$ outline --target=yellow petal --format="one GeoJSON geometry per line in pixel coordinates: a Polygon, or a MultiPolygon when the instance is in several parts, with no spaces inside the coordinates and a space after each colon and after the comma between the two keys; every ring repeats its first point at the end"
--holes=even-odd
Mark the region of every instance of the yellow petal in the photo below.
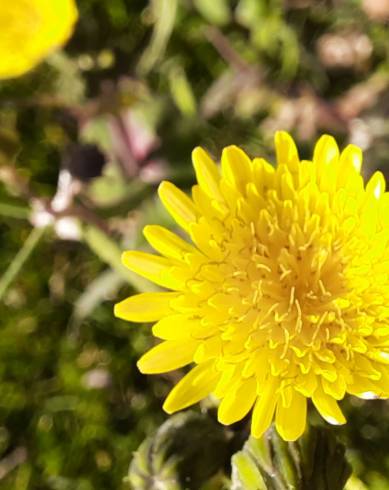
{"type": "Polygon", "coordinates": [[[385,191],[386,184],[384,175],[379,171],[376,171],[373,175],[369,180],[366,186],[366,193],[369,194],[373,195],[378,200],[385,191]]]}
{"type": "Polygon", "coordinates": [[[168,372],[184,366],[192,362],[194,353],[198,345],[198,343],[194,341],[172,341],[168,340],[157,345],[143,355],[139,360],[137,364],[140,371],[144,374],[152,374],[168,372]]]}
{"type": "Polygon", "coordinates": [[[337,403],[335,399],[325,393],[321,386],[319,386],[314,393],[312,397],[312,401],[319,412],[324,419],[331,424],[336,425],[341,425],[347,422],[337,403]]]}
{"type": "Polygon", "coordinates": [[[211,337],[200,342],[195,354],[194,359],[196,363],[201,363],[206,361],[210,359],[213,359],[221,355],[223,347],[222,341],[219,335],[211,337]]]}
{"type": "Polygon", "coordinates": [[[173,184],[167,181],[163,181],[160,185],[158,189],[159,196],[164,206],[180,227],[187,231],[191,223],[195,222],[197,217],[196,209],[191,199],[173,184]]]}
{"type": "Polygon", "coordinates": [[[279,381],[278,378],[273,377],[267,381],[262,393],[256,403],[253,412],[251,427],[251,433],[253,437],[257,438],[261,437],[271,424],[278,398],[278,393],[277,389],[279,385],[279,381]]]}
{"type": "Polygon", "coordinates": [[[130,297],[115,305],[114,310],[115,316],[122,319],[133,322],[151,322],[156,321],[165,316],[173,313],[170,304],[171,300],[178,297],[178,293],[164,292],[159,293],[155,292],[143,293],[136,295],[130,297]]]}
{"type": "Polygon", "coordinates": [[[288,166],[292,170],[298,170],[299,159],[298,152],[294,141],[288,133],[284,131],[277,131],[275,134],[275,142],[277,161],[278,165],[284,164],[288,166]]]}
{"type": "Polygon", "coordinates": [[[262,158],[254,158],[253,163],[253,182],[255,185],[260,196],[266,195],[265,189],[269,189],[274,186],[275,176],[275,169],[272,165],[262,158]]]}
{"type": "Polygon", "coordinates": [[[198,183],[205,193],[211,198],[219,200],[223,200],[219,187],[220,176],[218,168],[211,158],[209,156],[205,150],[200,147],[196,147],[192,153],[192,159],[198,183]]]}
{"type": "Polygon", "coordinates": [[[163,407],[166,412],[170,414],[194,404],[206,397],[212,392],[220,376],[220,374],[213,367],[213,362],[211,361],[199,365],[194,368],[180,380],[177,384],[171,391],[165,401],[163,407]]]}
{"type": "Polygon", "coordinates": [[[342,178],[342,175],[347,174],[350,169],[354,170],[358,173],[360,173],[362,165],[362,158],[363,160],[362,150],[357,146],[351,144],[346,146],[346,147],[342,152],[340,156],[339,163],[339,178],[342,178]]]}
{"type": "Polygon", "coordinates": [[[181,261],[186,253],[196,253],[197,249],[174,233],[159,225],[147,225],[143,230],[143,234],[151,246],[157,251],[166,257],[176,259],[181,261]]]}
{"type": "Polygon", "coordinates": [[[192,329],[193,327],[198,325],[201,322],[198,320],[193,320],[189,319],[184,315],[178,314],[163,318],[157,323],[152,327],[153,335],[159,338],[166,340],[191,339],[192,329]]]}
{"type": "MultiPolygon", "coordinates": [[[[201,217],[200,219],[204,218],[215,222],[215,219],[220,220],[224,219],[228,213],[228,209],[224,202],[216,200],[216,199],[209,197],[207,193],[198,185],[193,185],[191,194],[193,202],[198,212],[201,217]]],[[[192,222],[191,226],[195,225],[192,222]]]]}
{"type": "Polygon", "coordinates": [[[218,261],[223,260],[223,255],[220,247],[215,239],[215,230],[211,228],[208,222],[204,219],[200,218],[198,222],[191,225],[190,230],[190,236],[193,242],[198,248],[201,253],[213,260],[218,261]]]}
{"type": "Polygon", "coordinates": [[[229,390],[222,400],[218,410],[218,419],[222,424],[229,425],[245,417],[252,407],[257,397],[257,386],[256,379],[253,377],[249,379],[243,380],[236,386],[229,390]]]}
{"type": "Polygon", "coordinates": [[[127,251],[122,254],[122,263],[132,271],[161,286],[171,289],[179,289],[183,286],[182,281],[177,278],[177,276],[171,273],[174,264],[168,259],[155,255],[139,251],[127,251]]]}
{"type": "Polygon", "coordinates": [[[387,385],[386,379],[379,380],[379,382],[364,378],[354,373],[353,378],[353,382],[347,386],[347,393],[348,393],[363,399],[371,399],[385,397],[385,393],[388,393],[388,386],[381,387],[378,383],[384,382],[385,385],[387,385]]]}
{"type": "Polygon", "coordinates": [[[236,365],[230,363],[224,362],[224,360],[219,358],[217,361],[217,367],[220,371],[221,375],[217,385],[213,391],[214,396],[219,399],[223,398],[231,386],[239,379],[241,374],[237,373],[236,365]]]}
{"type": "Polygon", "coordinates": [[[314,149],[313,162],[323,171],[325,171],[325,167],[333,163],[337,162],[339,155],[339,149],[335,140],[332,136],[326,135],[322,135],[316,144],[314,149]]]}
{"type": "Polygon", "coordinates": [[[245,153],[245,152],[236,146],[225,147],[222,153],[221,163],[222,167],[222,172],[227,181],[234,185],[238,189],[242,192],[244,192],[246,184],[250,182],[252,175],[251,166],[251,162],[249,158],[245,153]]]}
{"type": "Polygon", "coordinates": [[[53,51],[64,45],[71,35],[78,16],[77,6],[74,0],[57,0],[53,1],[45,0],[13,1],[9,2],[2,0],[0,10],[1,33],[0,48],[0,79],[19,76],[31,69],[46,57],[53,51]]]}
{"type": "Polygon", "coordinates": [[[344,376],[338,373],[337,379],[333,382],[328,381],[324,377],[322,380],[322,385],[325,392],[336,400],[340,400],[343,399],[346,391],[347,385],[345,381],[344,376]]]}
{"type": "Polygon", "coordinates": [[[293,441],[299,438],[303,434],[306,425],[307,403],[307,398],[294,390],[292,390],[292,396],[288,407],[285,407],[281,401],[278,402],[276,412],[276,427],[278,432],[285,441],[293,441]]]}

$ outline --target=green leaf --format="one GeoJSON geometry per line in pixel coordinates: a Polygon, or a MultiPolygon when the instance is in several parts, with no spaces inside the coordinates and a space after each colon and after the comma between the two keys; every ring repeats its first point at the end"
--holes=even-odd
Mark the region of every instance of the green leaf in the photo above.
{"type": "Polygon", "coordinates": [[[266,490],[267,488],[260,471],[256,463],[250,454],[246,451],[240,451],[233,456],[232,461],[232,480],[233,482],[231,490],[266,490]]]}
{"type": "Polygon", "coordinates": [[[164,53],[175,23],[177,7],[177,0],[154,0],[151,2],[152,10],[152,14],[155,21],[154,28],[150,43],[144,51],[139,63],[138,68],[139,73],[143,75],[147,74],[161,58],[164,53]]]}
{"type": "Polygon", "coordinates": [[[227,24],[230,20],[231,13],[228,4],[227,0],[194,0],[194,4],[197,9],[207,21],[213,24],[221,26],[227,24]]]}
{"type": "Polygon", "coordinates": [[[198,490],[210,478],[225,466],[228,456],[229,433],[221,426],[206,415],[188,411],[173,416],[161,426],[153,436],[145,440],[135,454],[130,466],[127,480],[133,490],[153,490],[157,489],[176,490],[198,490]]]}
{"type": "Polygon", "coordinates": [[[45,232],[45,228],[33,228],[29,235],[25,241],[22,247],[18,252],[4,273],[0,278],[0,299],[2,299],[4,295],[8,288],[11,284],[16,278],[25,263],[31,255],[37,245],[45,232]]]}
{"type": "Polygon", "coordinates": [[[112,269],[118,272],[118,273],[124,280],[132,285],[134,289],[140,292],[155,290],[155,286],[124,267],[121,262],[121,256],[122,252],[114,240],[108,235],[96,227],[90,226],[86,226],[84,229],[83,236],[84,240],[95,254],[104,262],[111,266],[112,269]]]}
{"type": "Polygon", "coordinates": [[[81,75],[81,74],[76,62],[73,60],[62,51],[56,51],[55,53],[51,54],[47,61],[56,71],[54,91],[58,96],[62,102],[70,105],[79,103],[84,100],[85,90],[85,82],[81,75]]]}
{"type": "Polygon", "coordinates": [[[24,206],[17,205],[5,203],[0,202],[0,215],[4,217],[14,218],[15,219],[20,219],[24,220],[28,219],[31,213],[30,209],[28,207],[24,206]]]}
{"type": "Polygon", "coordinates": [[[169,70],[169,81],[171,93],[173,98],[176,105],[183,115],[188,116],[193,116],[196,111],[196,101],[190,84],[188,80],[185,72],[182,66],[177,64],[169,70]]]}
{"type": "Polygon", "coordinates": [[[78,325],[94,311],[97,306],[103,302],[108,296],[115,297],[117,292],[124,281],[124,279],[116,270],[108,269],[103,271],[100,275],[95,278],[77,299],[74,304],[73,315],[72,321],[73,325],[78,325]]]}
{"type": "Polygon", "coordinates": [[[313,428],[309,429],[300,440],[293,443],[285,442],[276,432],[273,428],[269,429],[263,437],[259,439],[250,438],[244,445],[243,450],[234,455],[232,459],[232,481],[231,490],[263,490],[343,490],[351,472],[350,467],[345,457],[345,447],[337,441],[333,433],[327,428],[313,428]]]}

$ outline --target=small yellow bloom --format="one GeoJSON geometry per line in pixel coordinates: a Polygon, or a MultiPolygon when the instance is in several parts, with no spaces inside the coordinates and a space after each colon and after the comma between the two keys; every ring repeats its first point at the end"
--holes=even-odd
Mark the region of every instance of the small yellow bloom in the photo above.
{"type": "Polygon", "coordinates": [[[51,52],[64,44],[72,34],[73,28],[78,16],[77,8],[74,0],[2,0],[0,8],[0,79],[16,77],[23,74],[34,67],[51,52]]]}
{"type": "Polygon", "coordinates": [[[300,161],[295,144],[286,132],[278,132],[275,137],[277,164],[276,169],[262,158],[251,159],[239,148],[232,146],[223,149],[220,168],[201,147],[193,151],[193,162],[198,182],[189,197],[169,182],[162,183],[158,191],[163,204],[189,238],[190,242],[159,226],[146,226],[145,237],[160,256],[137,251],[124,252],[123,260],[127,267],[170,291],[135,295],[116,305],[115,312],[118,317],[134,322],[155,322],[152,333],[164,341],[144,355],[137,364],[143,373],[160,373],[176,369],[191,363],[196,364],[173,389],[165,401],[164,407],[168,414],[195,403],[212,393],[220,400],[218,415],[221,424],[231,424],[241,419],[252,410],[252,435],[260,437],[275,417],[276,429],[285,440],[295,440],[303,433],[306,423],[307,399],[311,400],[324,419],[333,424],[344,424],[345,419],[337,403],[348,393],[364,398],[389,397],[389,193],[385,193],[385,180],[380,172],[376,172],[365,186],[361,176],[362,152],[357,146],[349,145],[340,153],[333,137],[323,135],[316,145],[312,161],[300,161]]]}

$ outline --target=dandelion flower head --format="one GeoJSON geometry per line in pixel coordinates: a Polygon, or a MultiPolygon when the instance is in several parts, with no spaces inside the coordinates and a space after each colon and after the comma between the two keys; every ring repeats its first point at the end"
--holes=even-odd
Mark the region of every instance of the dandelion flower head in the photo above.
{"type": "Polygon", "coordinates": [[[191,364],[191,369],[169,393],[163,408],[169,413],[185,408],[212,394],[219,399],[218,418],[222,424],[231,424],[251,413],[251,434],[259,438],[274,420],[277,431],[286,440],[295,440],[304,432],[309,398],[324,419],[333,424],[344,424],[345,419],[338,403],[347,393],[364,398],[389,396],[389,193],[385,193],[385,179],[379,171],[365,185],[361,175],[362,153],[358,147],[349,144],[341,153],[333,137],[325,135],[318,140],[311,161],[300,160],[293,139],[283,131],[275,134],[276,168],[261,158],[250,159],[239,147],[231,146],[223,150],[219,167],[201,147],[193,151],[193,162],[198,184],[194,186],[190,197],[169,182],[162,182],[159,188],[160,199],[188,239],[159,226],[145,226],[145,238],[160,255],[137,251],[124,252],[123,263],[132,270],[170,291],[137,294],[116,305],[115,312],[118,317],[134,322],[156,322],[152,333],[162,341],[139,360],[138,367],[144,373],[163,373],[191,364]]]}
{"type": "Polygon", "coordinates": [[[77,8],[74,0],[2,0],[0,8],[0,79],[19,76],[30,70],[55,49],[61,46],[67,41],[71,34],[78,15],[77,8]]]}

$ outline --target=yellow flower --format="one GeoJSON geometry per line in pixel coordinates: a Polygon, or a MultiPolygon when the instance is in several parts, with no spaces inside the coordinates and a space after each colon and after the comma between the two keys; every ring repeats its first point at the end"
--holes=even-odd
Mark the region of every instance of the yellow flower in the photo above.
{"type": "Polygon", "coordinates": [[[47,56],[51,52],[65,43],[72,33],[78,14],[74,0],[2,0],[0,9],[0,79],[19,76],[31,69],[47,56]]]}
{"type": "Polygon", "coordinates": [[[345,419],[337,403],[348,393],[364,398],[389,397],[389,193],[385,193],[385,179],[379,171],[375,173],[365,187],[361,174],[362,152],[357,146],[349,145],[340,154],[334,138],[324,135],[316,144],[312,161],[300,161],[293,139],[286,132],[278,132],[275,137],[277,168],[261,158],[251,159],[239,148],[232,146],[223,149],[220,169],[201,147],[193,151],[193,162],[198,182],[190,198],[168,181],[162,183],[158,191],[163,204],[190,239],[190,243],[160,226],[146,226],[144,233],[149,243],[162,256],[136,251],[124,252],[123,262],[130,269],[170,291],[135,295],[116,305],[115,312],[118,317],[134,322],[155,322],[153,334],[164,341],[144,355],[137,364],[143,373],[163,373],[194,362],[195,366],[178,382],[165,401],[164,408],[169,414],[195,403],[211,393],[220,400],[218,418],[221,423],[230,424],[241,419],[252,410],[251,433],[260,438],[275,417],[276,429],[285,440],[295,440],[303,433],[306,423],[307,399],[311,400],[324,419],[333,424],[344,424],[345,419]]]}

